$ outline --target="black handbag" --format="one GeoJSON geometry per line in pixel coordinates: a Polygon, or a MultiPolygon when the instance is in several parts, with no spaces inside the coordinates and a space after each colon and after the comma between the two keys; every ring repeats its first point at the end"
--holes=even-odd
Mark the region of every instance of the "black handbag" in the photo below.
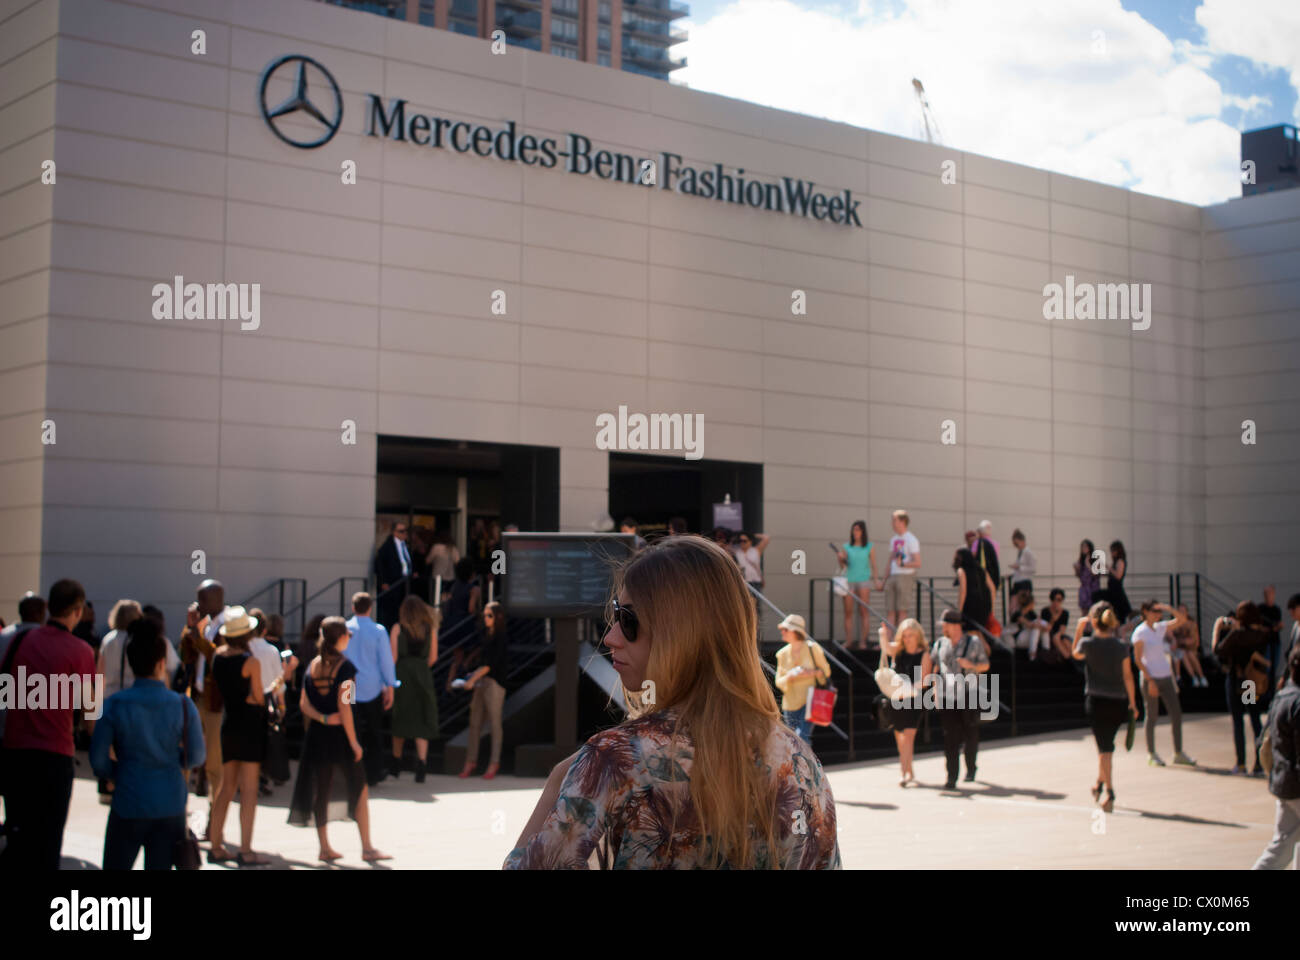
{"type": "MultiPolygon", "coordinates": [[[[198,838],[186,823],[185,836],[176,840],[173,851],[173,866],[179,870],[199,870],[202,863],[198,838]]],[[[183,722],[181,753],[181,764],[184,778],[188,779],[189,769],[187,751],[189,721],[187,705],[182,699],[181,705],[183,722]]]]}
{"type": "Polygon", "coordinates": [[[894,723],[894,711],[890,699],[882,694],[877,694],[873,699],[873,707],[878,728],[882,730],[892,730],[894,723]]]}

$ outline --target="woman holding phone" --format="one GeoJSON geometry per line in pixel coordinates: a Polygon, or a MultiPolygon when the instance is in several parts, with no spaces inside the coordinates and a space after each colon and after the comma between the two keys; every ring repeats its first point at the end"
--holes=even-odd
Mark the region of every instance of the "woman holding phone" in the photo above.
{"type": "Polygon", "coordinates": [[[844,566],[848,592],[843,596],[844,618],[846,646],[850,649],[866,649],[870,615],[868,607],[872,585],[878,580],[874,559],[865,521],[856,519],[851,526],[849,540],[835,548],[840,564],[844,566]],[[855,608],[860,606],[860,633],[855,637],[852,630],[855,608]]]}

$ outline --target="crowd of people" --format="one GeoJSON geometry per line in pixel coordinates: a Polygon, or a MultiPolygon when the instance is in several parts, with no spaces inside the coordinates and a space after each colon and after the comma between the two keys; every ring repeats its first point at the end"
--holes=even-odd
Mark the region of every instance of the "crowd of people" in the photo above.
{"type": "MultiPolygon", "coordinates": [[[[225,605],[224,587],[213,579],[201,583],[175,646],[158,608],[123,599],[113,606],[106,635],[96,645],[74,632],[85,623],[85,589],[68,579],[19,602],[20,623],[0,632],[0,670],[80,676],[91,765],[110,810],[104,838],[104,867],[129,869],[143,849],[146,870],[182,865],[206,841],[208,861],[248,866],[270,861],[253,844],[259,797],[291,779],[282,739],[285,715],[296,709],[306,728],[289,804],[288,823],[316,827],[322,863],[342,858],[327,836],[330,822],[356,823],[363,861],[389,859],[372,843],[369,794],[387,776],[400,776],[405,741],[414,741],[417,781],[426,775],[429,743],[441,734],[433,672],[450,620],[483,622],[485,632],[473,655],[448,672],[448,682],[471,693],[470,743],[461,777],[475,773],[484,725],[493,740],[485,778],[499,772],[508,633],[502,604],[485,600],[471,561],[451,556],[452,576],[442,605],[405,591],[390,624],[375,619],[375,597],[365,591],[352,596],[352,618],[316,617],[295,649],[284,641],[282,623],[256,609],[225,605]],[[210,799],[203,836],[189,834],[186,813],[191,770],[195,793],[210,799]],[[226,845],[226,821],[235,798],[240,804],[239,846],[226,845]],[[98,677],[103,715],[88,708],[98,677]],[[384,742],[384,715],[391,712],[391,740],[384,742]]],[[[710,538],[682,531],[643,546],[617,571],[606,646],[625,689],[636,692],[651,677],[658,690],[650,703],[630,696],[628,720],[598,734],[554,770],[506,865],[517,868],[599,863],[608,866],[837,867],[834,801],[811,746],[813,693],[831,681],[830,660],[796,613],[781,620],[774,689],[763,672],[757,643],[765,535],[716,530],[710,538]],[[625,823],[630,792],[655,801],[625,823]],[[681,818],[673,831],[654,811],[681,818]]],[[[1222,668],[1237,758],[1235,773],[1263,774],[1260,752],[1266,715],[1273,754],[1269,788],[1277,798],[1277,834],[1257,867],[1282,865],[1300,828],[1300,761],[1296,757],[1300,672],[1300,594],[1287,603],[1293,623],[1285,633],[1273,593],[1215,620],[1206,652],[1186,609],[1146,600],[1133,612],[1124,589],[1128,555],[1116,541],[1103,591],[1088,541],[1080,545],[1079,600],[1088,602],[1069,637],[1064,591],[1052,589],[1048,605],[1036,613],[1032,590],[1038,566],[1021,530],[1012,535],[1015,557],[1002,558],[986,521],[953,554],[958,602],[939,617],[940,633],[931,643],[913,608],[922,549],[905,510],[892,513],[887,565],[874,556],[865,521],[854,521],[845,542],[831,545],[843,569],[850,615],[883,590],[888,613],[876,631],[882,675],[893,677],[887,715],[898,749],[903,787],[915,785],[915,738],[925,704],[936,706],[943,733],[947,789],[976,780],[981,706],[961,693],[990,671],[996,593],[1009,588],[1015,597],[1007,630],[1031,659],[1056,654],[1084,667],[1086,707],[1099,757],[1093,796],[1105,811],[1115,807],[1113,756],[1117,734],[1127,725],[1130,746],[1142,707],[1149,764],[1165,766],[1156,749],[1161,704],[1170,717],[1174,764],[1196,765],[1183,749],[1178,682],[1184,670],[1197,687],[1205,683],[1202,653],[1222,668]],[[1247,771],[1244,727],[1248,715],[1254,736],[1254,767],[1247,771]]],[[[6,813],[3,868],[57,868],[71,792],[77,710],[65,703],[6,714],[0,768],[6,813]]],[[[867,638],[849,629],[846,646],[863,650],[867,638]]]]}

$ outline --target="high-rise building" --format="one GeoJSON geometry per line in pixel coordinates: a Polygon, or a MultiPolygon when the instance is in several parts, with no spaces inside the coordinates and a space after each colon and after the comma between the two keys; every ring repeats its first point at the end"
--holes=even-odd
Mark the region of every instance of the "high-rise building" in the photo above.
{"type": "Polygon", "coordinates": [[[501,29],[508,44],[667,80],[671,72],[685,65],[685,57],[672,54],[672,47],[688,38],[685,30],[672,24],[689,13],[688,5],[677,0],[319,0],[324,2],[486,39],[501,29]]]}

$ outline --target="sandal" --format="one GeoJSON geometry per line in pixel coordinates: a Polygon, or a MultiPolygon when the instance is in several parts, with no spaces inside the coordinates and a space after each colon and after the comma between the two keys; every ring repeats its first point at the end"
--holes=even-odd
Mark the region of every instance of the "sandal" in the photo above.
{"type": "Polygon", "coordinates": [[[236,853],[233,859],[239,867],[269,865],[271,860],[261,854],[254,852],[245,854],[241,851],[236,853]]]}
{"type": "Polygon", "coordinates": [[[370,862],[374,862],[393,859],[391,855],[385,854],[374,848],[369,850],[363,851],[362,857],[363,861],[370,862]]]}
{"type": "Polygon", "coordinates": [[[214,847],[207,852],[206,858],[208,863],[213,864],[222,864],[236,861],[236,856],[232,855],[222,847],[214,847]]]}
{"type": "Polygon", "coordinates": [[[329,854],[321,854],[318,858],[321,862],[330,863],[342,859],[343,855],[337,852],[332,852],[329,854]]]}

